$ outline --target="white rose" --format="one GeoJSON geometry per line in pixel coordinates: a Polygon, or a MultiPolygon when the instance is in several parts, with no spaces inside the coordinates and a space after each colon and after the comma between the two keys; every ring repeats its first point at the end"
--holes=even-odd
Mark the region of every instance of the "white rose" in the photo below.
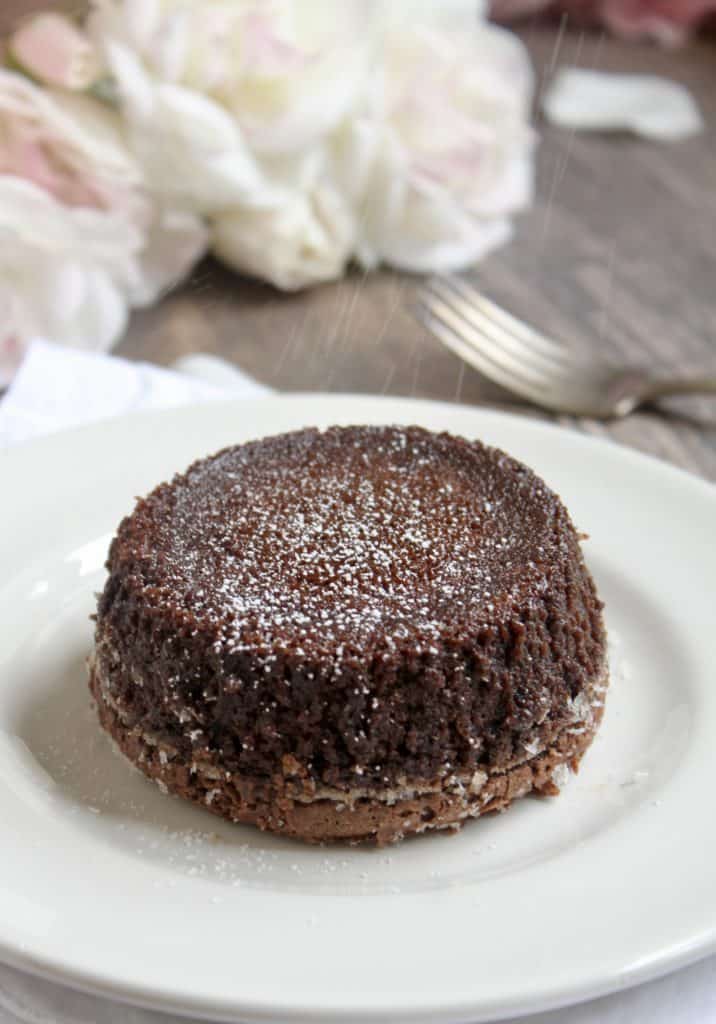
{"type": "Polygon", "coordinates": [[[119,118],[91,97],[43,91],[22,76],[0,69],[0,310],[0,373],[5,380],[20,358],[26,340],[38,333],[69,344],[105,349],[118,339],[126,320],[127,306],[152,302],[161,291],[183,276],[206,246],[206,228],[193,216],[162,210],[144,190],[141,169],[124,144],[119,118]]]}
{"type": "Polygon", "coordinates": [[[66,89],[80,91],[90,87],[99,77],[102,70],[93,46],[79,27],[68,17],[56,12],[42,12],[22,20],[8,40],[8,50],[17,65],[28,72],[39,82],[66,89]]]}
{"type": "Polygon", "coordinates": [[[368,67],[370,33],[366,31],[374,3],[350,0],[232,0],[93,0],[89,29],[100,48],[117,47],[134,54],[154,82],[172,84],[210,99],[233,116],[254,151],[279,152],[303,150],[326,134],[343,118],[362,91],[368,67]]]}
{"type": "Polygon", "coordinates": [[[112,71],[123,112],[130,126],[132,142],[153,187],[173,202],[207,215],[237,205],[260,207],[275,205],[278,200],[260,162],[261,155],[301,154],[322,140],[348,112],[361,92],[367,69],[366,48],[355,44],[360,4],[311,0],[303,3],[271,2],[262,6],[251,0],[188,2],[180,0],[95,0],[88,30],[112,71]]]}
{"type": "Polygon", "coordinates": [[[169,83],[158,82],[150,76],[136,54],[122,45],[109,43],[104,48],[105,58],[112,71],[121,100],[120,107],[132,150],[140,163],[149,188],[168,205],[205,215],[239,202],[264,203],[270,190],[234,119],[216,103],[196,91],[169,83]]]}
{"type": "Polygon", "coordinates": [[[527,123],[532,91],[531,69],[524,48],[514,36],[477,18],[474,3],[452,0],[447,4],[420,3],[421,18],[413,18],[409,6],[386,5],[383,66],[361,112],[349,122],[337,144],[337,174],[346,192],[359,211],[358,260],[367,268],[383,261],[410,271],[448,271],[465,267],[510,236],[510,216],[528,204],[532,195],[532,133],[527,123]]]}
{"type": "Polygon", "coordinates": [[[152,186],[172,205],[207,216],[215,252],[230,265],[291,289],[339,275],[352,256],[368,269],[383,261],[417,272],[464,268],[510,236],[512,216],[532,198],[532,134],[527,124],[533,80],[525,50],[515,38],[485,22],[485,0],[415,0],[382,4],[352,0],[231,0],[94,0],[89,32],[114,76],[120,108],[129,128],[132,145],[152,186]]]}

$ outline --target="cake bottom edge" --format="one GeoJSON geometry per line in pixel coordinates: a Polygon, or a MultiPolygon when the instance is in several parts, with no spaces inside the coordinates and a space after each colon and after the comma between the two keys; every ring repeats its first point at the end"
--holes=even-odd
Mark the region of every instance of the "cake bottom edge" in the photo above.
{"type": "MultiPolygon", "coordinates": [[[[603,700],[594,705],[589,723],[565,726],[550,746],[525,761],[499,772],[475,772],[467,784],[455,786],[455,776],[442,780],[410,780],[404,789],[405,795],[355,797],[347,792],[345,802],[320,795],[309,801],[278,791],[272,800],[258,794],[251,778],[234,775],[224,778],[214,770],[167,755],[156,741],[135,725],[128,725],[114,706],[104,698],[97,663],[90,658],[89,685],[97,706],[100,724],[126,758],[162,790],[182,798],[232,822],[246,824],[311,844],[336,842],[353,844],[372,843],[383,847],[409,836],[440,830],[457,831],[469,820],[504,810],[514,801],[531,793],[541,796],[556,796],[569,769],[576,772],[584,754],[592,742],[603,715],[603,700]]],[[[609,683],[607,666],[594,685],[594,691],[603,691],[609,683]]]]}

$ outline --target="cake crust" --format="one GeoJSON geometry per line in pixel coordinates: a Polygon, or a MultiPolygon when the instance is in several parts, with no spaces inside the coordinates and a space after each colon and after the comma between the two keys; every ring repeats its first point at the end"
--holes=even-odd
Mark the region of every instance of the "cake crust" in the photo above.
{"type": "Polygon", "coordinates": [[[198,805],[223,818],[314,844],[330,842],[373,843],[381,847],[430,830],[459,830],[468,820],[505,810],[515,800],[527,795],[557,796],[570,770],[575,773],[600,724],[608,681],[606,672],[592,693],[589,718],[564,727],[549,747],[504,771],[488,774],[479,770],[467,776],[453,775],[431,780],[401,779],[398,788],[376,791],[330,789],[330,797],[298,774],[300,767],[287,759],[269,785],[257,785],[255,779],[225,772],[215,761],[186,764],[171,745],[124,722],[122,716],[105,698],[100,670],[92,659],[90,666],[90,688],[97,705],[101,724],[123,754],[148,778],[167,792],[198,805]]]}

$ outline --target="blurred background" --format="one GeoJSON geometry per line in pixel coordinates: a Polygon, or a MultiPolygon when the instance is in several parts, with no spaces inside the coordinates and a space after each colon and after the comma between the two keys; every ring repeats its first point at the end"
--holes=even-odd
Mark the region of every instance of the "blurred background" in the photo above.
{"type": "MultiPolygon", "coordinates": [[[[537,79],[534,121],[540,139],[536,152],[536,195],[532,205],[516,217],[511,242],[489,253],[469,274],[479,288],[517,315],[575,345],[626,361],[656,361],[667,369],[712,369],[716,363],[716,306],[713,301],[716,247],[716,37],[703,31],[679,46],[666,47],[651,40],[622,40],[598,27],[586,29],[566,18],[544,19],[534,14],[512,25],[531,57],[537,79]],[[706,129],[679,142],[661,143],[623,133],[586,133],[548,123],[540,113],[540,96],[557,69],[567,66],[663,76],[686,86],[700,108],[706,129]]],[[[476,403],[522,403],[463,363],[417,323],[411,311],[418,278],[387,268],[370,274],[353,267],[345,278],[289,294],[238,274],[205,257],[182,284],[155,305],[135,311],[115,353],[167,365],[183,354],[200,351],[223,356],[275,389],[389,393],[476,403]]],[[[613,436],[716,480],[716,412],[712,398],[670,403],[670,417],[645,411],[616,424],[580,423],[581,428],[613,436]]],[[[5,0],[0,10],[0,31],[5,32],[36,8],[78,11],[77,4],[5,0]]]]}

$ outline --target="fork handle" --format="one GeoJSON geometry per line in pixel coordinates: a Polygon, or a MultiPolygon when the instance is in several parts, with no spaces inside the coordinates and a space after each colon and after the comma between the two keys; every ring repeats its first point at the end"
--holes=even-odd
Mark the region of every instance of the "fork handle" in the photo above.
{"type": "Polygon", "coordinates": [[[664,397],[691,394],[716,394],[716,376],[685,378],[678,377],[668,378],[657,378],[646,385],[642,394],[642,401],[647,402],[664,397]]]}

